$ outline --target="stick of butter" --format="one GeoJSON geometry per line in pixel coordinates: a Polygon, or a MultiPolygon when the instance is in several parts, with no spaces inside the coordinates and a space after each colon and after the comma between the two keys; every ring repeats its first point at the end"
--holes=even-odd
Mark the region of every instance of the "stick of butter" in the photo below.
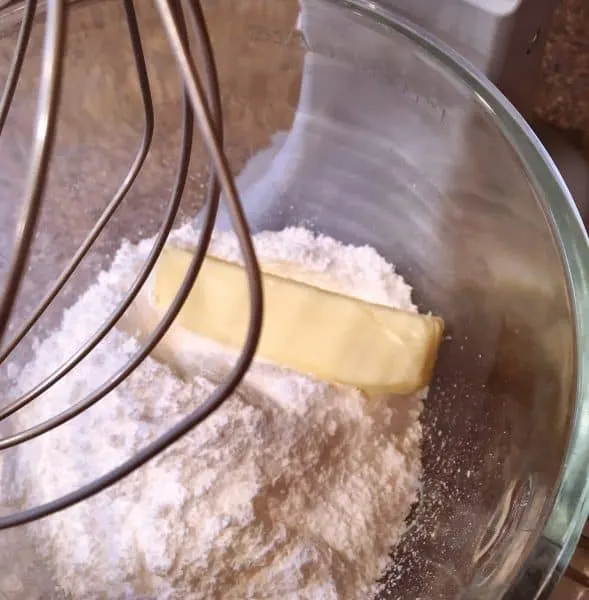
{"type": "MultiPolygon", "coordinates": [[[[412,393],[429,384],[445,324],[440,318],[397,310],[363,301],[269,273],[263,273],[264,310],[262,332],[257,351],[258,356],[274,364],[306,373],[327,381],[354,386],[368,393],[412,393]]],[[[246,271],[239,265],[209,256],[204,261],[199,276],[175,322],[195,334],[238,350],[244,342],[250,311],[246,271]]],[[[165,311],[170,306],[188,269],[193,254],[182,249],[166,247],[156,265],[153,296],[157,311],[165,311]]]]}

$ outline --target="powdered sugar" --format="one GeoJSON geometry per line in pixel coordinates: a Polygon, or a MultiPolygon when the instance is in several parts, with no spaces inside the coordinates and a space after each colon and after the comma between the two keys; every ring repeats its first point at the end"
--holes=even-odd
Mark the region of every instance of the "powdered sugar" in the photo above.
{"type": "MultiPolygon", "coordinates": [[[[237,392],[216,413],[162,455],[114,487],[84,503],[30,527],[44,556],[50,556],[56,579],[69,596],[77,598],[153,597],[160,599],[250,598],[351,599],[369,597],[375,581],[387,565],[389,548],[400,540],[411,505],[417,500],[420,473],[420,398],[366,398],[354,389],[330,385],[271,365],[256,364],[237,392]]],[[[215,358],[213,367],[203,353],[200,372],[182,380],[151,357],[106,398],[63,427],[25,445],[19,453],[19,466],[12,494],[25,496],[28,504],[46,502],[85,483],[128,458],[205,399],[234,359],[229,353],[215,358]]],[[[410,288],[373,249],[349,247],[299,228],[258,234],[254,244],[263,263],[286,262],[304,266],[306,280],[378,303],[414,310],[410,288]]],[[[12,394],[29,388],[58,366],[95,331],[117,304],[151,244],[147,241],[135,246],[124,244],[111,266],[65,315],[60,329],[38,345],[36,359],[20,372],[12,394]]],[[[19,416],[18,427],[31,426],[74,404],[119,369],[138,349],[137,341],[115,330],[78,368],[19,416]]],[[[233,233],[215,234],[210,252],[226,259],[241,260],[233,233]]],[[[196,231],[187,226],[173,233],[174,242],[194,245],[196,231]]]]}

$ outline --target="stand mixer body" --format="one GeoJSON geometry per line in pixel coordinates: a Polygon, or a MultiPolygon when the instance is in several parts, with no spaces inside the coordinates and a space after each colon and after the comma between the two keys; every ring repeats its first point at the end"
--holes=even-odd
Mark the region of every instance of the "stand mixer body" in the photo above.
{"type": "Polygon", "coordinates": [[[486,0],[448,0],[444,2],[433,2],[429,0],[382,0],[381,4],[404,15],[448,44],[478,68],[497,85],[522,114],[528,116],[533,109],[534,93],[540,83],[542,54],[550,21],[559,0],[504,0],[497,2],[486,0]]]}

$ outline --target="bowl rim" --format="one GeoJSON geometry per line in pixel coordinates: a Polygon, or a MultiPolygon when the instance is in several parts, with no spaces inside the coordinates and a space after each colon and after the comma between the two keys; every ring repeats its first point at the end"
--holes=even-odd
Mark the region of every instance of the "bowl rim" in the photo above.
{"type": "Polygon", "coordinates": [[[535,580],[534,598],[546,597],[558,582],[575,549],[589,515],[589,480],[587,473],[589,458],[589,370],[586,366],[589,362],[589,238],[574,200],[554,162],[528,123],[497,87],[479,70],[452,48],[428,32],[392,10],[370,0],[323,0],[339,5],[400,34],[423,51],[431,59],[472,91],[475,101],[482,107],[509,144],[519,160],[535,191],[543,209],[560,257],[568,290],[574,329],[574,372],[572,389],[576,400],[570,426],[569,436],[559,480],[545,524],[519,568],[514,570],[505,590],[504,596],[530,599],[530,579],[535,580]]]}
{"type": "MultiPolygon", "coordinates": [[[[561,473],[546,522],[518,571],[514,570],[504,594],[514,598],[524,597],[529,600],[530,587],[526,577],[533,574],[536,581],[533,598],[546,597],[554,587],[572,556],[589,515],[589,369],[584,365],[589,365],[589,238],[571,194],[553,161],[530,126],[498,88],[479,70],[452,48],[421,27],[372,0],[322,0],[346,8],[401,35],[473,92],[474,97],[509,143],[532,184],[543,209],[560,257],[569,294],[574,330],[575,357],[574,394],[576,399],[561,473]]],[[[18,24],[24,4],[23,0],[0,0],[0,27],[5,30],[18,24]]],[[[47,0],[38,0],[37,17],[43,14],[47,0]]],[[[66,0],[69,5],[89,0],[66,0]]]]}

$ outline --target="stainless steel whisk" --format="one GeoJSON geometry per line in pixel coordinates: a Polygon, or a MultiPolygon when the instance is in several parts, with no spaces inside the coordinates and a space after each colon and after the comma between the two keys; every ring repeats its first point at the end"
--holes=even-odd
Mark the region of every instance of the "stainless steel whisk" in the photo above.
{"type": "MultiPolygon", "coordinates": [[[[148,257],[128,293],[101,328],[58,369],[28,392],[0,405],[0,422],[36,400],[42,401],[43,393],[74,369],[105,337],[121,318],[145,283],[166,242],[180,205],[186,183],[196,120],[210,157],[209,177],[199,241],[184,281],[169,309],[147,340],[128,363],[89,395],[59,414],[35,426],[0,439],[0,451],[25,443],[65,423],[103,398],[126,378],[148,355],[163,337],[183,305],[197,277],[210,241],[222,193],[243,254],[249,284],[250,320],[246,340],[233,369],[205,402],[134,456],[111,471],[80,488],[50,502],[0,518],[0,529],[6,529],[42,518],[86,499],[117,482],[161,452],[197,425],[222,404],[243,378],[253,358],[261,330],[263,303],[260,273],[251,238],[238,195],[223,149],[223,123],[217,71],[205,17],[199,0],[154,0],[184,85],[182,138],[176,178],[165,216],[148,257]],[[193,43],[188,39],[191,31],[194,37],[193,43]]],[[[144,129],[142,141],[128,174],[84,241],[46,295],[20,328],[7,340],[7,330],[27,265],[46,186],[59,112],[63,61],[66,50],[67,0],[24,0],[19,33],[9,73],[0,102],[0,136],[11,106],[35,19],[42,9],[46,12],[41,71],[33,145],[19,221],[15,232],[12,256],[0,297],[0,365],[6,361],[61,291],[133,185],[150,150],[155,120],[150,84],[133,0],[122,0],[144,111],[144,129]]],[[[4,1],[0,7],[21,6],[22,2],[4,1]]]]}

